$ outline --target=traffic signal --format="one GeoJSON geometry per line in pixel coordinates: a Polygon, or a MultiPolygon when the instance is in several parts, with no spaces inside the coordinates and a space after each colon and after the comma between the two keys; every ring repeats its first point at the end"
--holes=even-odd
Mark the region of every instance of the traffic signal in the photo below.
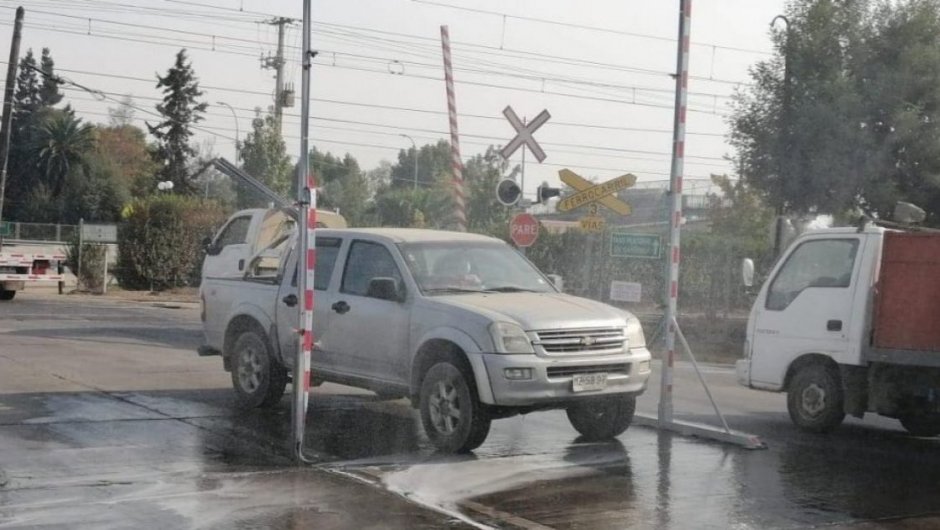
{"type": "Polygon", "coordinates": [[[560,196],[560,188],[550,187],[548,186],[547,182],[543,182],[537,189],[536,202],[541,204],[547,202],[549,198],[554,197],[560,196]]]}
{"type": "Polygon", "coordinates": [[[499,182],[496,189],[497,200],[502,204],[506,206],[513,206],[518,202],[522,194],[522,190],[514,180],[507,178],[499,182]]]}

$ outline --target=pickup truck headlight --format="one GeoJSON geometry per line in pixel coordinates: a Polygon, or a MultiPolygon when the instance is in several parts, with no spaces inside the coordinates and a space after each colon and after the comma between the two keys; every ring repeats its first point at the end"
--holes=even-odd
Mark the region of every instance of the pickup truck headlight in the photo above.
{"type": "Polygon", "coordinates": [[[489,329],[496,349],[496,353],[513,354],[523,354],[534,353],[531,341],[520,326],[516,324],[503,322],[497,322],[490,325],[489,329]]]}
{"type": "Polygon", "coordinates": [[[640,321],[635,317],[632,316],[627,318],[627,324],[624,329],[624,333],[627,338],[629,348],[645,347],[645,338],[640,321]]]}

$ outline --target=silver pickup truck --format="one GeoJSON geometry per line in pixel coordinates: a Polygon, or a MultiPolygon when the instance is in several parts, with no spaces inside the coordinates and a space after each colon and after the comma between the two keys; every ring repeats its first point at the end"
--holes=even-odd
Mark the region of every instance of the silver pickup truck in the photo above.
{"type": "MultiPolygon", "coordinates": [[[[645,390],[650,371],[650,356],[639,321],[629,313],[598,302],[564,294],[518,252],[501,240],[479,235],[432,230],[379,228],[318,230],[316,244],[313,385],[328,381],[372,390],[382,397],[409,398],[420,414],[427,436],[438,449],[448,452],[470,451],[483,443],[489,431],[491,420],[544,409],[566,409],[570,422],[585,439],[607,439],[625,432],[633,417],[636,396],[645,390]]],[[[277,263],[272,263],[270,249],[250,261],[243,278],[204,277],[201,289],[206,344],[200,354],[220,354],[240,400],[247,406],[268,406],[279,403],[288,384],[297,346],[296,256],[290,238],[273,243],[283,248],[277,263]]]]}

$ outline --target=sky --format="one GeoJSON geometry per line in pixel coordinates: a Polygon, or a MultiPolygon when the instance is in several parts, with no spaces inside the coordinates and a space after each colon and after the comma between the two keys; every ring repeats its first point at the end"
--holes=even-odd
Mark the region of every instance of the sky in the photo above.
{"type": "MultiPolygon", "coordinates": [[[[631,172],[638,177],[638,186],[661,186],[669,179],[673,116],[679,0],[313,0],[312,47],[319,52],[312,68],[310,145],[337,154],[352,153],[365,171],[397,158],[399,149],[411,148],[411,137],[419,146],[449,138],[439,27],[447,24],[451,39],[462,158],[468,158],[510,141],[516,132],[501,113],[507,105],[529,120],[546,108],[552,118],[533,134],[548,156],[541,164],[527,155],[524,191],[532,199],[540,182],[558,185],[558,171],[565,168],[597,182],[631,172]]],[[[63,93],[81,118],[94,123],[107,123],[109,108],[117,108],[123,95],[132,96],[138,126],[159,121],[152,108],[157,103],[156,74],[166,73],[179,49],[186,47],[210,108],[195,135],[203,149],[233,159],[236,133],[243,141],[257,109],[273,105],[274,70],[261,68],[262,58],[275,54],[278,29],[269,23],[275,16],[297,19],[285,32],[286,79],[296,90],[295,107],[285,109],[283,132],[289,153],[295,158],[299,150],[301,0],[0,0],[0,57],[7,58],[15,8],[22,4],[26,10],[21,52],[49,47],[60,75],[99,94],[69,86],[63,93]]],[[[727,137],[731,95],[748,82],[748,67],[771,56],[770,21],[784,9],[784,0],[693,0],[685,175],[687,192],[706,191],[710,174],[733,174],[727,137]]],[[[521,149],[509,161],[521,163],[521,149]]]]}

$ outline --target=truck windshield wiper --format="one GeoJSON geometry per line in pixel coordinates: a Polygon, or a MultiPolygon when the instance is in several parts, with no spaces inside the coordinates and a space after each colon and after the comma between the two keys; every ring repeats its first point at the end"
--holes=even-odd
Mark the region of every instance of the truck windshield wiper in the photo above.
{"type": "Polygon", "coordinates": [[[534,289],[519,286],[509,285],[493,287],[487,287],[485,291],[494,292],[502,292],[506,293],[517,292],[541,292],[534,289]]]}
{"type": "Polygon", "coordinates": [[[435,288],[425,289],[424,292],[429,294],[434,293],[480,293],[485,291],[478,289],[471,289],[455,287],[443,287],[441,288],[435,288]]]}

